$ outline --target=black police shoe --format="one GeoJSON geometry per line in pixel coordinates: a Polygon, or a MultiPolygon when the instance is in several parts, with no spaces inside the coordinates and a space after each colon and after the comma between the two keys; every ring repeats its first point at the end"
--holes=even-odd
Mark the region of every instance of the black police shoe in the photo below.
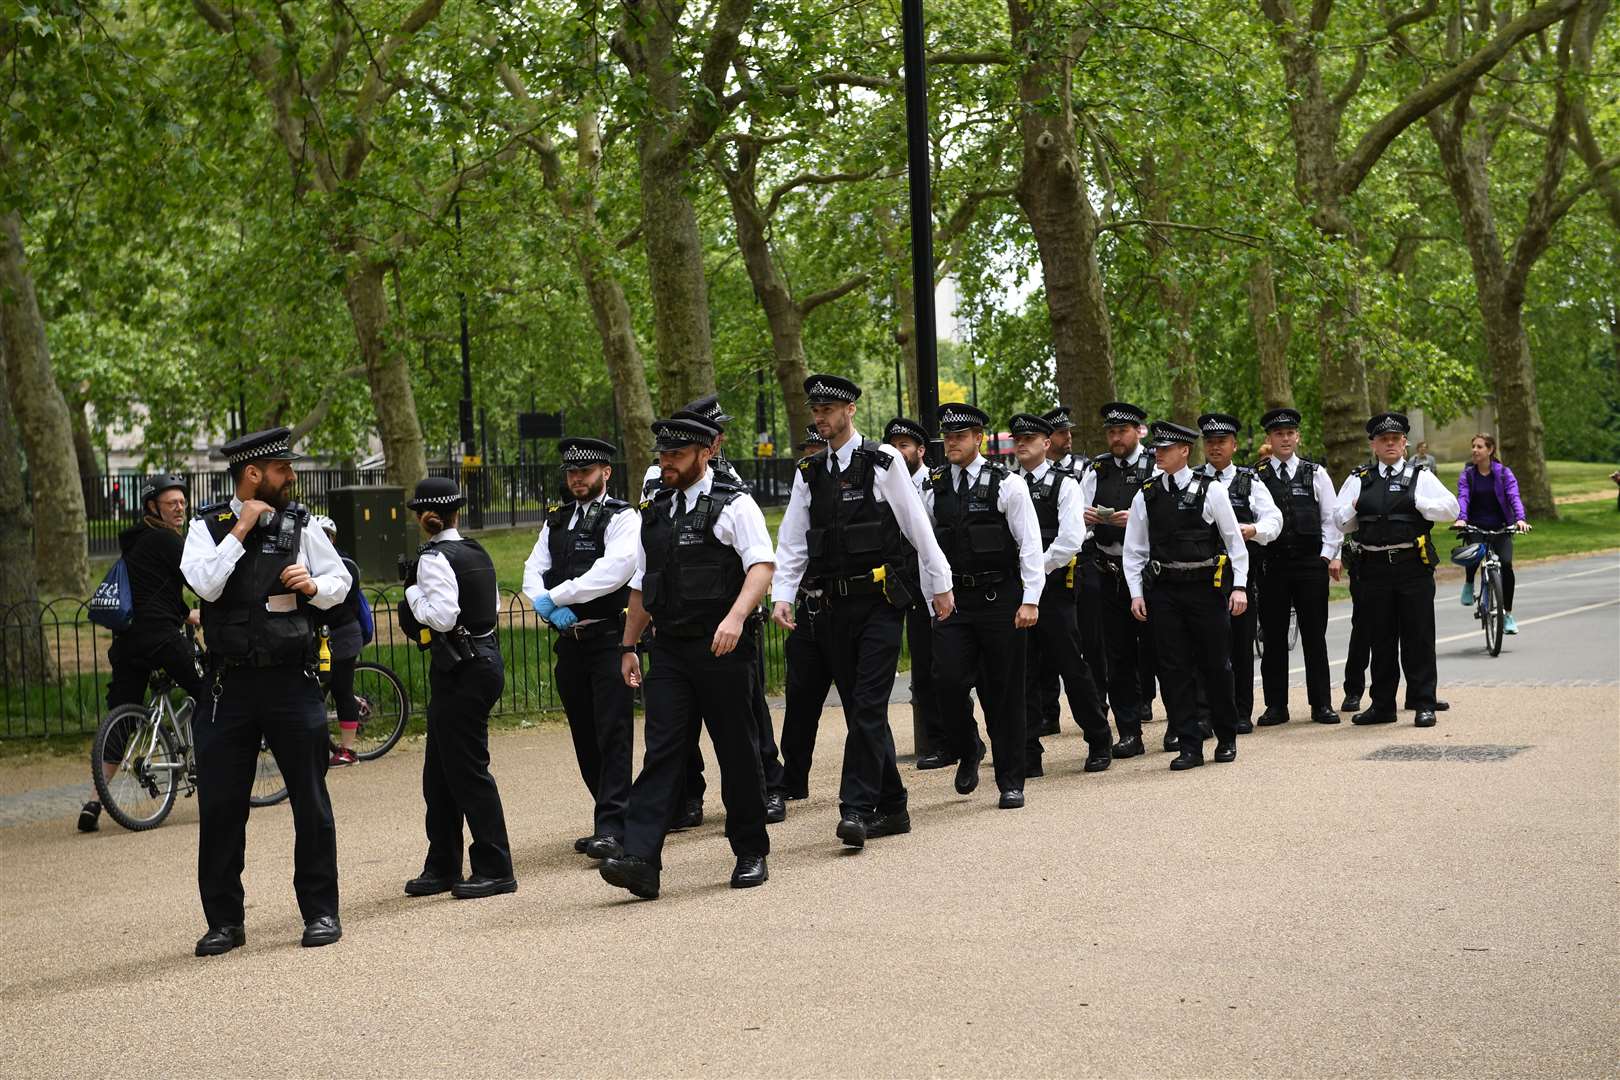
{"type": "Polygon", "coordinates": [[[1374,707],[1352,716],[1351,723],[1357,725],[1371,725],[1393,723],[1398,719],[1393,712],[1383,712],[1374,707]]]}
{"type": "Polygon", "coordinates": [[[1351,695],[1347,691],[1340,706],[1340,712],[1357,712],[1361,710],[1362,695],[1358,694],[1351,695]]]}
{"type": "Polygon", "coordinates": [[[495,877],[475,874],[464,881],[454,884],[451,889],[452,895],[459,899],[483,898],[517,891],[517,883],[514,876],[509,874],[501,877],[495,877]]]}
{"type": "Polygon", "coordinates": [[[1111,749],[1106,742],[1098,746],[1089,746],[1083,770],[1084,772],[1091,773],[1106,771],[1111,765],[1113,754],[1111,749]]]}
{"type": "Polygon", "coordinates": [[[342,930],[338,917],[334,915],[323,915],[307,921],[301,940],[302,947],[311,948],[325,946],[337,942],[342,937],[342,930]]]}
{"type": "Polygon", "coordinates": [[[966,795],[972,793],[979,783],[979,768],[985,754],[984,744],[980,742],[975,754],[958,762],[954,783],[955,789],[959,794],[966,795]]]}
{"type": "Polygon", "coordinates": [[[1184,748],[1176,758],[1170,763],[1170,769],[1174,771],[1182,771],[1203,766],[1204,760],[1201,749],[1196,751],[1184,748]]]}
{"type": "Polygon", "coordinates": [[[1151,701],[1140,703],[1137,709],[1137,719],[1139,724],[1147,724],[1153,722],[1153,713],[1151,701]]]}
{"type": "Polygon", "coordinates": [[[687,801],[680,814],[670,828],[670,832],[678,832],[698,827],[703,823],[704,817],[702,799],[694,799],[687,801]]]}
{"type": "Polygon", "coordinates": [[[880,811],[866,819],[866,838],[873,839],[893,835],[905,834],[911,832],[911,820],[907,809],[902,808],[897,810],[886,812],[880,811]]]}
{"type": "Polygon", "coordinates": [[[916,758],[915,769],[922,771],[945,768],[957,764],[957,758],[945,751],[936,750],[916,758]]]}
{"type": "Polygon", "coordinates": [[[745,855],[739,857],[730,880],[730,886],[735,889],[752,888],[763,884],[769,879],[765,856],[756,855],[745,855]]]}
{"type": "Polygon", "coordinates": [[[1329,725],[1341,723],[1341,719],[1337,712],[1328,705],[1323,705],[1312,708],[1312,719],[1314,723],[1329,725]]]}
{"type": "Polygon", "coordinates": [[[784,796],[787,801],[803,801],[808,799],[808,791],[807,787],[791,787],[784,792],[784,796]]]}
{"type": "Polygon", "coordinates": [[[585,852],[591,859],[600,860],[620,857],[623,853],[622,843],[619,838],[609,835],[595,836],[590,840],[585,852]]]}
{"type": "Polygon", "coordinates": [[[1037,758],[1032,759],[1026,758],[1025,779],[1044,777],[1045,773],[1041,760],[1037,758]]]}
{"type": "Polygon", "coordinates": [[[212,927],[196,942],[195,955],[199,957],[224,954],[245,944],[245,928],[241,925],[212,927]]]}
{"type": "Polygon", "coordinates": [[[407,896],[425,896],[441,894],[450,891],[459,879],[423,873],[417,877],[409,880],[405,883],[404,891],[407,896]]]}
{"type": "Polygon", "coordinates": [[[1254,729],[1254,725],[1251,719],[1247,717],[1239,717],[1234,726],[1234,729],[1237,734],[1243,735],[1252,733],[1254,729]]]}
{"type": "Polygon", "coordinates": [[[1415,726],[1421,728],[1434,727],[1437,721],[1436,715],[1434,710],[1425,709],[1417,711],[1414,722],[1415,726]]]}
{"type": "Polygon", "coordinates": [[[1178,734],[1172,730],[1167,730],[1163,740],[1163,748],[1165,752],[1175,752],[1179,750],[1180,746],[1180,740],[1178,734]]]}
{"type": "Polygon", "coordinates": [[[595,834],[579,837],[574,841],[573,848],[576,853],[585,854],[589,843],[596,838],[595,834]]]}
{"type": "Polygon", "coordinates": [[[1287,710],[1283,708],[1266,708],[1257,721],[1257,726],[1274,726],[1289,723],[1289,718],[1287,710]]]}
{"type": "Polygon", "coordinates": [[[660,873],[659,869],[641,858],[626,855],[618,858],[607,859],[599,866],[599,872],[604,881],[619,888],[623,888],[642,899],[652,900],[658,898],[660,873]]]}
{"type": "Polygon", "coordinates": [[[1217,741],[1216,748],[1212,759],[1218,763],[1228,763],[1234,761],[1237,755],[1237,744],[1235,737],[1230,741],[1217,741]]]}
{"type": "Polygon", "coordinates": [[[998,804],[998,809],[1016,809],[1025,807],[1025,798],[1022,789],[1008,789],[1000,793],[998,804]]]}
{"type": "Polygon", "coordinates": [[[1140,735],[1132,735],[1123,737],[1112,747],[1112,758],[1127,758],[1142,755],[1145,751],[1140,735]]]}
{"type": "Polygon", "coordinates": [[[771,824],[783,822],[787,816],[786,801],[783,792],[771,792],[766,795],[765,806],[767,823],[771,824]]]}
{"type": "Polygon", "coordinates": [[[868,834],[866,817],[858,811],[849,810],[843,813],[835,831],[837,838],[847,847],[859,849],[864,847],[868,834]]]}
{"type": "Polygon", "coordinates": [[[1044,722],[1039,733],[1042,737],[1049,736],[1056,736],[1060,734],[1060,728],[1059,719],[1054,717],[1044,722]]]}
{"type": "Polygon", "coordinates": [[[78,831],[87,833],[97,831],[99,827],[99,818],[102,811],[102,807],[99,801],[93,800],[83,803],[77,824],[78,831]]]}

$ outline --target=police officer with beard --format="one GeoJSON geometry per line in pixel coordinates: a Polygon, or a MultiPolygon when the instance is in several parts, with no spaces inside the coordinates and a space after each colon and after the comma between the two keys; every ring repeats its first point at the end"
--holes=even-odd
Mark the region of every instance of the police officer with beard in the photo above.
{"type": "Polygon", "coordinates": [[[575,850],[597,860],[621,853],[631,776],[633,732],[632,695],[621,676],[618,646],[635,563],[635,539],[640,520],[629,503],[606,494],[616,448],[604,440],[571,437],[558,444],[570,500],[550,511],[525,566],[523,590],[536,611],[559,633],[554,647],[556,684],[567,715],[581,774],[595,802],[593,833],[575,840],[575,850]]]}
{"type": "Polygon", "coordinates": [[[405,884],[407,896],[428,896],[448,891],[459,900],[516,892],[503,808],[495,780],[489,771],[488,718],[504,687],[504,668],[496,634],[499,593],[493,561],[479,543],[461,536],[455,525],[465,498],[450,478],[429,477],[419,482],[407,506],[417,514],[419,526],[429,538],[406,577],[405,603],[399,611],[401,629],[431,652],[423,782],[428,850],[422,873],[405,884]],[[463,821],[472,840],[465,853],[472,873],[463,881],[463,821]]]}
{"type": "Polygon", "coordinates": [[[335,828],[325,778],[330,759],[326,712],[316,674],[316,636],[312,609],[329,610],[340,603],[354,584],[327,536],[318,528],[309,529],[310,511],[290,500],[295,478],[290,463],[301,456],[292,450],[290,429],[282,427],[245,435],[222,446],[236,492],[229,501],[204,507],[188,529],[180,572],[201,601],[201,621],[207,649],[205,688],[192,723],[198,774],[199,828],[198,879],[208,930],[195,947],[198,956],[223,954],[245,943],[242,876],[249,802],[262,742],[269,747],[287,784],[295,828],[294,887],[305,924],[303,946],[324,946],[340,939],[335,828]]]}

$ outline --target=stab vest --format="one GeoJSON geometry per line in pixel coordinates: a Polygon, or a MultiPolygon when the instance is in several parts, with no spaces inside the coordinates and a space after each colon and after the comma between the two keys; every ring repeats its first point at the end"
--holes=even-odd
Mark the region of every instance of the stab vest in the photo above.
{"type": "Polygon", "coordinates": [[[642,588],[644,606],[653,619],[656,633],[673,632],[687,636],[711,635],[728,613],[741,590],[747,574],[736,551],[714,535],[713,526],[723,508],[744,495],[739,487],[716,473],[709,493],[698,496],[683,516],[672,515],[677,489],[661,488],[651,500],[643,502],[641,509],[641,538],[646,560],[642,588]]]}
{"type": "Polygon", "coordinates": [[[1029,489],[1039,525],[1043,548],[1048,547],[1054,542],[1060,530],[1058,500],[1063,480],[1074,474],[1056,462],[1052,462],[1039,482],[1026,475],[1024,477],[1029,489]]]}
{"type": "Polygon", "coordinates": [[[1276,470],[1275,459],[1268,459],[1255,468],[1255,474],[1267,487],[1281,513],[1283,527],[1279,537],[1270,545],[1270,549],[1297,551],[1309,549],[1314,553],[1322,544],[1323,536],[1320,515],[1320,505],[1315,495],[1314,480],[1317,464],[1298,458],[1291,481],[1285,483],[1276,470]]]}
{"type": "Polygon", "coordinates": [[[1425,466],[1413,464],[1399,476],[1381,477],[1378,465],[1361,465],[1351,473],[1361,479],[1361,489],[1357,501],[1357,510],[1359,542],[1364,545],[1389,546],[1410,543],[1431,532],[1433,523],[1422,517],[1417,508],[1415,494],[1418,476],[1425,466]]]}
{"type": "Polygon", "coordinates": [[[797,463],[810,494],[809,525],[806,535],[807,564],[805,578],[810,581],[859,575],[886,565],[910,566],[916,554],[903,535],[888,503],[878,501],[873,492],[879,470],[889,469],[896,460],[880,448],[880,444],[867,438],[851,452],[849,465],[835,479],[829,469],[830,450],[824,449],[797,463]]]}
{"type": "MultiPolygon", "coordinates": [[[[1093,504],[1118,510],[1128,510],[1135,495],[1152,474],[1153,464],[1152,457],[1143,450],[1134,465],[1119,466],[1112,454],[1101,454],[1092,459],[1092,465],[1098,475],[1093,504]]],[[[1123,544],[1125,531],[1124,527],[1107,524],[1099,524],[1093,527],[1092,539],[1096,544],[1115,547],[1123,544]]]]}
{"type": "MultiPolygon", "coordinates": [[[[607,530],[614,516],[631,508],[629,503],[610,497],[590,503],[573,530],[568,527],[578,503],[568,502],[551,511],[546,518],[551,563],[542,580],[548,589],[553,589],[563,582],[583,575],[605,554],[607,530]]],[[[629,590],[628,581],[611,592],[582,603],[568,605],[580,619],[617,619],[628,603],[629,590]]]]}
{"type": "MultiPolygon", "coordinates": [[[[419,559],[437,553],[448,561],[457,581],[459,612],[458,625],[476,638],[495,630],[497,619],[497,579],[492,559],[476,540],[462,539],[436,541],[422,546],[418,552],[419,559]]],[[[397,613],[401,627],[410,639],[422,646],[421,632],[425,627],[411,610],[408,603],[401,603],[397,613]]],[[[439,635],[429,629],[430,636],[436,640],[439,635]]],[[[415,584],[414,572],[409,583],[415,584]]]]}
{"type": "Polygon", "coordinates": [[[1215,481],[1204,475],[1195,475],[1184,489],[1177,490],[1170,476],[1159,474],[1143,485],[1142,492],[1147,516],[1151,559],[1162,562],[1205,562],[1224,553],[1224,545],[1216,527],[1202,519],[1209,485],[1215,481]]]}
{"type": "Polygon", "coordinates": [[[999,571],[1016,576],[1019,566],[1019,551],[1006,519],[998,507],[999,486],[1007,473],[1006,467],[994,462],[984,461],[975,483],[971,485],[965,502],[959,498],[952,481],[953,467],[948,464],[934,468],[925,484],[934,494],[933,512],[935,535],[954,573],[971,574],[999,571]]]}
{"type": "MultiPolygon", "coordinates": [[[[1236,466],[1234,474],[1227,486],[1228,496],[1238,524],[1256,524],[1258,517],[1251,502],[1255,474],[1253,469],[1243,466],[1236,466]]],[[[1264,547],[1251,539],[1245,542],[1250,555],[1250,566],[1251,574],[1255,572],[1255,559],[1259,558],[1264,547]]],[[[1212,466],[1206,463],[1199,473],[1214,482],[1223,482],[1212,466]]]]}
{"type": "MultiPolygon", "coordinates": [[[[308,508],[293,502],[277,514],[271,530],[254,526],[243,545],[244,549],[216,601],[201,601],[201,620],[209,658],[263,666],[310,663],[315,653],[315,619],[307,596],[291,592],[279,582],[282,571],[300,559],[302,536],[310,516],[308,508]],[[271,596],[295,595],[295,609],[287,612],[270,612],[266,605],[271,596]],[[284,520],[291,520],[291,547],[282,552],[276,542],[284,520]]],[[[228,501],[204,507],[199,513],[216,547],[230,531],[238,520],[228,501]]]]}

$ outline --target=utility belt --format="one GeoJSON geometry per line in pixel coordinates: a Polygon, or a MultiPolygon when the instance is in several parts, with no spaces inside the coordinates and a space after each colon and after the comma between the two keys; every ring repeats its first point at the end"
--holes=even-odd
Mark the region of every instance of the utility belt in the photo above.
{"type": "Polygon", "coordinates": [[[594,620],[587,624],[576,623],[567,630],[556,630],[559,636],[578,642],[588,642],[611,636],[617,638],[622,634],[623,618],[622,613],[619,617],[594,620]]]}
{"type": "Polygon", "coordinates": [[[244,657],[227,657],[214,654],[205,654],[205,666],[210,673],[226,670],[239,669],[264,669],[286,667],[296,667],[302,670],[309,670],[311,666],[309,657],[295,660],[278,660],[255,654],[244,657]]]}
{"type": "Polygon", "coordinates": [[[819,604],[813,611],[831,602],[833,598],[857,598],[881,594],[891,606],[904,610],[914,606],[920,594],[920,583],[914,585],[910,575],[896,564],[887,564],[868,571],[852,575],[826,576],[810,580],[806,584],[823,592],[819,604]]]}
{"type": "Polygon", "coordinates": [[[987,571],[973,574],[953,574],[953,584],[954,588],[973,589],[985,587],[1001,583],[1009,577],[1005,571],[987,571]]]}
{"type": "Polygon", "coordinates": [[[481,650],[498,649],[493,630],[475,636],[466,627],[458,625],[449,632],[432,632],[429,642],[435,665],[441,668],[455,668],[464,663],[486,659],[481,650]]]}
{"type": "Polygon", "coordinates": [[[1101,572],[1119,576],[1123,575],[1123,553],[1110,553],[1097,546],[1091,552],[1097,569],[1101,572]]]}
{"type": "Polygon", "coordinates": [[[1416,560],[1429,567],[1433,567],[1436,562],[1433,546],[1427,535],[1421,535],[1416,540],[1394,545],[1378,545],[1358,544],[1359,552],[1357,559],[1359,564],[1370,564],[1387,563],[1392,565],[1416,560]]]}
{"type": "Polygon", "coordinates": [[[1142,573],[1144,592],[1160,582],[1193,583],[1208,583],[1211,587],[1224,593],[1229,592],[1232,586],[1232,575],[1229,569],[1229,557],[1223,554],[1211,559],[1193,562],[1158,560],[1149,560],[1142,573]]]}

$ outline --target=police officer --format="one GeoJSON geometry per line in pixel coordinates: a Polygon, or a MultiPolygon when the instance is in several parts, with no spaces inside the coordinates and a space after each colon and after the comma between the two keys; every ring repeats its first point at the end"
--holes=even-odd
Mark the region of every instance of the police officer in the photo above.
{"type": "Polygon", "coordinates": [[[861,389],[847,378],[814,373],[803,384],[818,430],[829,440],[827,449],[801,462],[778,534],[773,619],[784,628],[794,629],[794,604],[804,584],[821,590],[816,640],[838,688],[848,726],[840,791],[840,819],[834,833],[846,847],[861,848],[869,838],[910,832],[910,820],[887,712],[898,662],[906,611],[922,596],[932,596],[937,618],[949,618],[953,606],[949,570],[898,450],[861,436],[853,422],[861,389]]]}
{"type": "Polygon", "coordinates": [[[1124,574],[1130,591],[1133,617],[1152,626],[1169,724],[1178,732],[1179,755],[1170,764],[1176,772],[1203,765],[1203,738],[1198,719],[1198,677],[1201,673],[1216,741],[1216,762],[1236,760],[1236,716],[1230,660],[1230,618],[1244,614],[1249,554],[1224,485],[1193,471],[1187,463],[1198,432],[1169,422],[1155,420],[1151,430],[1160,471],[1132,498],[1124,543],[1124,574]]]}
{"type": "Polygon", "coordinates": [[[189,527],[180,564],[183,577],[201,601],[201,622],[207,649],[205,686],[192,725],[197,763],[199,814],[199,887],[209,931],[195,945],[197,956],[223,954],[245,943],[242,875],[249,804],[261,743],[269,746],[288,788],[296,834],[294,886],[304,923],[303,946],[324,946],[340,939],[335,828],[325,778],[330,759],[326,712],[315,673],[316,645],[312,608],[326,610],[340,603],[354,584],[328,538],[317,528],[308,528],[310,511],[290,499],[295,480],[290,430],[284,427],[247,434],[222,446],[236,492],[229,501],[205,506],[189,527]]]}
{"type": "Polygon", "coordinates": [[[755,663],[754,642],[744,625],[768,589],[773,569],[773,550],[762,512],[750,496],[715,473],[709,464],[717,429],[697,419],[668,418],[653,424],[662,466],[662,488],[642,509],[636,563],[621,649],[621,675],[631,687],[643,685],[637,642],[652,623],[651,669],[645,680],[646,719],[643,767],[630,792],[623,856],[603,860],[599,870],[605,881],[649,900],[658,897],[663,841],[677,815],[694,728],[705,723],[715,749],[726,812],[726,834],[738,860],[730,881],[734,889],[762,885],[768,878],[764,781],[750,705],[749,674],[755,663]]]}
{"type": "MultiPolygon", "coordinates": [[[[1334,489],[1325,467],[1298,457],[1300,413],[1287,407],[1270,410],[1261,419],[1273,453],[1259,462],[1255,471],[1281,512],[1283,527],[1278,538],[1266,546],[1258,618],[1266,641],[1281,644],[1288,640],[1291,610],[1297,619],[1312,719],[1319,724],[1337,724],[1341,720],[1332,706],[1326,642],[1329,577],[1338,581],[1342,566],[1339,557],[1341,533],[1334,521],[1334,489]]],[[[1289,649],[1273,646],[1261,658],[1265,709],[1258,721],[1260,727],[1287,723],[1289,649]]]]}
{"type": "Polygon", "coordinates": [[[619,647],[630,579],[635,569],[635,540],[640,520],[629,503],[607,495],[616,447],[604,440],[575,437],[559,442],[561,463],[570,499],[549,512],[525,566],[523,590],[537,613],[559,633],[554,649],[556,685],[568,719],[581,776],[594,800],[593,832],[574,841],[575,850],[598,860],[621,852],[631,779],[633,740],[632,694],[621,676],[619,647]]]}
{"type": "MultiPolygon", "coordinates": [[[[1082,557],[1074,570],[1075,586],[1071,591],[1077,603],[1077,625],[1083,659],[1087,667],[1100,709],[1105,709],[1106,666],[1097,611],[1100,588],[1097,571],[1091,559],[1082,557]]],[[[1071,409],[1060,404],[1040,416],[1053,427],[1047,459],[1073,475],[1081,491],[1081,508],[1091,505],[1096,476],[1090,456],[1074,453],[1071,409]]],[[[1051,654],[1043,653],[1041,658],[1040,697],[1041,735],[1059,735],[1059,673],[1051,654]]]]}
{"type": "Polygon", "coordinates": [[[1029,634],[1029,655],[1026,659],[1026,779],[1044,775],[1042,763],[1042,685],[1046,670],[1061,676],[1069,695],[1070,710],[1084,733],[1089,747],[1084,769],[1088,772],[1105,771],[1111,763],[1111,733],[1081,651],[1076,608],[1076,570],[1086,531],[1083,521],[1084,494],[1071,472],[1047,458],[1053,426],[1042,416],[1019,412],[1008,421],[1021,476],[1028,485],[1044,546],[1043,562],[1046,578],[1040,600],[1040,618],[1029,634]]]}
{"type": "MultiPolygon", "coordinates": [[[[1265,485],[1257,482],[1253,469],[1236,465],[1233,460],[1237,447],[1237,435],[1242,426],[1236,416],[1210,411],[1198,419],[1206,462],[1199,471],[1204,475],[1224,485],[1247,547],[1250,582],[1254,580],[1262,551],[1282,530],[1282,516],[1265,485]]],[[[1231,661],[1238,734],[1247,734],[1253,731],[1255,607],[1247,604],[1243,612],[1231,617],[1231,661]]]]}
{"type": "Polygon", "coordinates": [[[923,493],[940,545],[950,563],[959,608],[954,617],[936,624],[934,638],[934,675],[941,708],[958,756],[955,789],[966,796],[977,787],[984,747],[966,703],[975,680],[993,750],[1000,809],[1022,808],[1025,801],[1025,671],[1028,629],[1037,624],[1045,573],[1039,525],[1026,483],[1001,464],[989,462],[978,453],[988,415],[971,405],[954,401],[939,407],[939,423],[948,464],[932,469],[923,493]]]}
{"type": "Polygon", "coordinates": [[[1371,417],[1365,425],[1377,463],[1360,466],[1347,478],[1337,497],[1333,518],[1344,533],[1356,532],[1361,550],[1356,614],[1371,644],[1371,707],[1351,717],[1355,725],[1390,723],[1396,721],[1395,694],[1404,666],[1407,682],[1407,702],[1416,710],[1415,727],[1435,726],[1436,673],[1433,569],[1439,561],[1430,534],[1434,523],[1455,521],[1460,510],[1455,495],[1427,467],[1405,461],[1409,423],[1404,413],[1386,412],[1371,417]]]}
{"type": "Polygon", "coordinates": [[[449,891],[456,898],[479,898],[516,891],[503,808],[495,780],[489,772],[488,717],[504,686],[504,667],[495,632],[499,605],[498,585],[492,559],[478,542],[461,536],[455,525],[465,498],[450,478],[430,477],[420,481],[406,506],[416,513],[420,528],[429,537],[406,579],[405,603],[399,611],[401,628],[431,652],[423,781],[428,849],[422,873],[405,884],[406,895],[425,896],[449,891]],[[462,881],[464,820],[472,841],[466,852],[472,874],[462,881]]]}
{"type": "Polygon", "coordinates": [[[1118,759],[1143,754],[1142,732],[1144,697],[1141,683],[1152,675],[1142,669],[1149,630],[1132,616],[1130,595],[1123,573],[1124,536],[1132,499],[1151,475],[1154,465],[1140,444],[1140,426],[1146,419],[1145,411],[1130,402],[1110,402],[1099,410],[1110,452],[1092,458],[1096,480],[1082,519],[1092,532],[1084,548],[1099,576],[1099,613],[1107,670],[1107,695],[1119,736],[1111,754],[1118,759]]]}
{"type": "MultiPolygon", "coordinates": [[[[820,718],[833,683],[833,672],[816,641],[817,619],[821,610],[821,592],[801,587],[794,614],[794,627],[784,642],[785,702],[781,746],[786,797],[791,800],[808,799],[808,780],[820,718]]],[[[796,449],[800,461],[808,458],[827,447],[827,441],[812,422],[796,449]]]]}

